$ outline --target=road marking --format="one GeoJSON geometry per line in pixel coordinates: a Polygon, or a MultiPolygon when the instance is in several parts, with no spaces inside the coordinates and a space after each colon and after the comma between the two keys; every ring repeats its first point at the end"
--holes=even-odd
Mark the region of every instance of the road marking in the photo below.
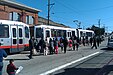
{"type": "Polygon", "coordinates": [[[59,70],[71,65],[78,62],[90,57],[100,53],[101,52],[96,52],[94,53],[89,55],[76,60],[69,63],[65,64],[53,69],[41,74],[38,75],[47,75],[59,70]]]}

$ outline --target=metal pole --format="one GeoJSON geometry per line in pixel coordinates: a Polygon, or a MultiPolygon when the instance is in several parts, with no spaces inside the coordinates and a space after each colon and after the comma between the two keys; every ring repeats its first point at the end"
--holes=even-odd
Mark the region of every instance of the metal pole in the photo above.
{"type": "Polygon", "coordinates": [[[100,18],[98,22],[99,27],[100,29],[100,18]]]}
{"type": "Polygon", "coordinates": [[[48,0],[48,23],[47,23],[49,26],[49,22],[50,14],[50,0],[48,0]]]}
{"type": "Polygon", "coordinates": [[[101,34],[100,25],[100,18],[98,22],[99,28],[99,38],[101,34]]]}

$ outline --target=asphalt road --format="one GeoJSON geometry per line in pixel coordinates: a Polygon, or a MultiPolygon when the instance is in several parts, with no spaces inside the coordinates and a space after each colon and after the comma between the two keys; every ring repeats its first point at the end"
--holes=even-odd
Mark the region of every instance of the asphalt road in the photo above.
{"type": "Polygon", "coordinates": [[[109,61],[111,60],[113,53],[112,51],[107,51],[106,53],[106,45],[107,41],[104,41],[98,49],[92,49],[90,48],[92,47],[88,46],[83,47],[83,46],[79,48],[79,51],[67,51],[67,52],[65,55],[64,53],[59,51],[59,54],[55,54],[46,56],[40,55],[33,56],[33,59],[29,60],[28,56],[29,54],[29,52],[21,52],[23,53],[8,56],[4,61],[3,75],[7,75],[6,70],[6,65],[8,64],[8,60],[10,59],[14,59],[15,60],[15,64],[17,67],[21,66],[25,67],[23,69],[18,75],[37,75],[46,73],[49,75],[49,74],[56,75],[93,75],[94,72],[94,75],[109,61]],[[71,62],[75,61],[74,63],[70,64],[71,62]],[[50,73],[47,73],[48,71],[50,73]],[[94,54],[95,53],[97,54],[94,54]],[[65,65],[66,64],[68,65],[65,65]],[[63,66],[64,65],[66,66],[63,66]],[[62,69],[63,68],[65,69],[62,69]]]}
{"type": "Polygon", "coordinates": [[[72,65],[67,67],[64,69],[62,69],[51,74],[52,75],[113,75],[112,71],[113,73],[113,51],[106,51],[100,54],[85,61],[78,64],[79,65],[73,64],[72,65]]]}

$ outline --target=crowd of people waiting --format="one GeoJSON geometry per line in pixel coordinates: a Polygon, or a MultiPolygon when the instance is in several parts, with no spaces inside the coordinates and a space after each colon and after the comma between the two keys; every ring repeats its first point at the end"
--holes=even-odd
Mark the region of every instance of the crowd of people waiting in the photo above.
{"type": "MultiPolygon", "coordinates": [[[[90,38],[89,40],[88,37],[83,38],[85,37],[83,37],[79,38],[75,36],[73,37],[71,37],[68,41],[66,37],[62,38],[61,37],[59,41],[57,37],[52,39],[50,38],[49,42],[47,38],[44,40],[42,37],[41,40],[38,42],[33,36],[29,41],[29,47],[30,53],[29,58],[32,59],[33,49],[35,49],[41,53],[45,54],[43,55],[54,54],[58,54],[59,52],[59,46],[61,47],[61,51],[64,51],[65,54],[67,50],[68,45],[69,47],[69,49],[72,50],[77,50],[78,52],[78,48],[80,44],[83,44],[83,46],[89,45],[89,42],[92,50],[94,46],[96,50],[98,46],[99,48],[99,45],[102,41],[100,37],[95,36],[90,38]]],[[[8,75],[15,75],[15,70],[19,69],[17,68],[16,67],[13,62],[15,61],[11,59],[9,62],[10,62],[7,66],[7,71],[8,75]]],[[[2,75],[3,61],[3,57],[7,57],[7,53],[4,51],[6,50],[0,49],[0,75],[2,75]]],[[[1,43],[0,45],[1,47],[1,43]]]]}
{"type": "Polygon", "coordinates": [[[91,48],[95,47],[95,49],[97,49],[97,45],[98,47],[101,42],[99,37],[95,37],[95,36],[90,38],[89,40],[88,37],[83,37],[79,38],[75,36],[73,37],[71,37],[68,41],[66,37],[62,38],[59,39],[59,41],[57,37],[56,37],[52,39],[51,37],[48,41],[47,37],[45,40],[42,38],[41,37],[40,41],[36,41],[38,40],[33,37],[29,40],[29,44],[30,54],[29,58],[32,58],[32,53],[33,53],[32,49],[37,49],[35,50],[41,54],[47,55],[50,54],[50,55],[53,54],[58,54],[59,52],[59,46],[61,48],[61,52],[62,52],[66,53],[67,49],[68,46],[69,48],[69,50],[74,50],[78,51],[79,45],[83,44],[83,46],[90,45],[91,45],[91,48]]]}

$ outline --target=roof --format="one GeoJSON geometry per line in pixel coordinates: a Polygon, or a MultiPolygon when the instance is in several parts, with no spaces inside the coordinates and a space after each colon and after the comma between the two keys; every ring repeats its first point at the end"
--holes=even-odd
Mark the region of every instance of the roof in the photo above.
{"type": "MultiPolygon", "coordinates": [[[[50,20],[50,24],[48,25],[55,26],[68,28],[70,28],[70,27],[63,24],[54,22],[55,21],[50,20]]],[[[44,20],[46,21],[47,21],[49,20],[43,17],[39,16],[38,15],[38,21],[39,19],[43,19],[43,20],[43,21],[38,22],[41,23],[39,22],[44,22],[44,20]]],[[[46,23],[47,22],[45,22],[45,23],[46,23]]],[[[39,25],[40,25],[41,24],[39,24],[39,25]]]]}
{"type": "Polygon", "coordinates": [[[40,10],[27,6],[13,1],[9,0],[0,0],[0,4],[4,4],[15,7],[21,9],[33,12],[39,12],[40,10]]]}
{"type": "Polygon", "coordinates": [[[19,25],[28,26],[29,28],[29,25],[25,24],[26,23],[16,21],[4,20],[0,20],[0,24],[5,24],[10,25],[14,24],[12,25],[19,25]]]}

